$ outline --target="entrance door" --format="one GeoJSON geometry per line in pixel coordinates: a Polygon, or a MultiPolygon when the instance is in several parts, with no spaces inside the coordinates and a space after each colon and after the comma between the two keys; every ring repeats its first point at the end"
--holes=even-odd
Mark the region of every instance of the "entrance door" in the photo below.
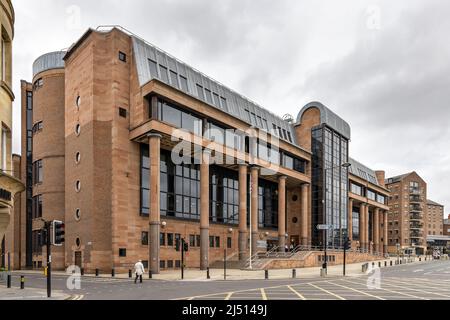
{"type": "Polygon", "coordinates": [[[78,252],[75,252],[75,265],[79,267],[81,270],[82,266],[82,253],[80,251],[76,251],[78,252]]]}
{"type": "Polygon", "coordinates": [[[290,246],[291,245],[293,245],[294,249],[295,248],[300,245],[300,237],[298,236],[291,236],[290,246]]]}

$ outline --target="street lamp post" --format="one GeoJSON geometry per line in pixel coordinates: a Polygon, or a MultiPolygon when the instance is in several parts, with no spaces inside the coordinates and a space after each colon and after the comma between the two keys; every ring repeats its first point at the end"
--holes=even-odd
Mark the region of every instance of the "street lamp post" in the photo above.
{"type": "MultiPolygon", "coordinates": [[[[327,224],[327,219],[325,207],[326,201],[326,192],[328,191],[326,187],[326,183],[327,171],[329,170],[333,170],[337,168],[347,168],[351,167],[351,163],[346,162],[338,166],[333,166],[329,168],[325,168],[324,171],[323,180],[323,184],[325,189],[325,193],[323,196],[323,201],[322,199],[323,207],[323,216],[324,224],[327,224]]],[[[327,227],[324,231],[324,249],[325,261],[322,267],[325,271],[325,273],[327,273],[328,261],[327,253],[328,237],[328,229],[327,227]]]]}

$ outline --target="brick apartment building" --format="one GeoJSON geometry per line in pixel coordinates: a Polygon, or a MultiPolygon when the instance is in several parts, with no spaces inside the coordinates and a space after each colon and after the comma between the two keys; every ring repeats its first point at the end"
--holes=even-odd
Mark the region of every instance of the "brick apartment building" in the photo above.
{"type": "Polygon", "coordinates": [[[427,183],[415,172],[410,173],[387,179],[386,184],[391,193],[388,203],[390,207],[388,217],[389,252],[395,253],[399,250],[406,252],[415,252],[418,254],[425,254],[427,246],[426,239],[427,232],[426,221],[428,207],[427,204],[427,183]]]}
{"type": "Polygon", "coordinates": [[[222,258],[226,248],[229,256],[245,261],[251,251],[264,251],[275,245],[282,251],[287,246],[323,247],[325,241],[328,247],[342,248],[346,235],[352,240],[352,248],[371,253],[386,253],[388,244],[388,189],[385,184],[385,172],[372,170],[349,157],[350,126],[325,106],[316,102],[306,105],[300,112],[296,121],[279,117],[136,36],[122,29],[114,28],[108,30],[89,30],[66,52],[53,52],[38,58],[33,67],[32,83],[22,82],[22,149],[21,176],[27,187],[21,202],[21,216],[27,227],[21,229],[23,267],[41,267],[45,254],[37,245],[39,219],[66,221],[66,244],[54,251],[54,267],[61,269],[73,263],[88,270],[126,270],[140,258],[155,272],[180,267],[180,254],[173,248],[177,240],[183,238],[190,244],[186,265],[203,269],[222,258]],[[328,232],[316,229],[317,224],[333,225],[328,232]],[[220,163],[221,155],[226,155],[226,162],[220,163]],[[184,160],[175,162],[174,154],[184,160]]]}
{"type": "Polygon", "coordinates": [[[427,202],[428,209],[427,207],[427,216],[425,221],[427,228],[427,235],[443,235],[444,225],[444,206],[429,199],[427,202]]]}
{"type": "Polygon", "coordinates": [[[443,235],[448,236],[450,236],[450,213],[447,218],[448,219],[444,219],[443,224],[443,235]]]}

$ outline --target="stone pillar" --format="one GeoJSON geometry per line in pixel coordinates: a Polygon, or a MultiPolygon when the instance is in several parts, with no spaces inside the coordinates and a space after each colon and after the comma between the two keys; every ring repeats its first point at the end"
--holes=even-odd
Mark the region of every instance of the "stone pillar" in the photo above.
{"type": "Polygon", "coordinates": [[[374,212],[374,218],[373,222],[374,232],[373,231],[374,237],[374,252],[380,252],[379,249],[380,234],[379,230],[380,226],[380,218],[379,220],[380,211],[377,207],[374,212]]]}
{"type": "Polygon", "coordinates": [[[388,252],[388,211],[384,211],[384,238],[383,236],[384,244],[384,253],[387,254],[388,252]]]}
{"type": "Polygon", "coordinates": [[[301,229],[301,243],[304,247],[309,245],[309,238],[308,231],[309,227],[308,210],[308,193],[309,185],[305,184],[304,183],[301,187],[301,197],[302,205],[301,224],[302,222],[301,229]]]}
{"type": "Polygon", "coordinates": [[[365,230],[365,239],[366,247],[365,249],[369,252],[371,251],[370,246],[369,234],[370,230],[369,225],[369,220],[370,214],[369,209],[369,205],[366,205],[365,208],[365,222],[364,226],[365,230]]]}
{"type": "Polygon", "coordinates": [[[286,184],[287,176],[281,176],[278,180],[278,231],[279,239],[278,243],[279,247],[279,251],[283,252],[285,250],[286,240],[286,184]]]}
{"type": "Polygon", "coordinates": [[[242,261],[247,259],[247,252],[248,248],[247,243],[248,242],[247,217],[247,165],[240,165],[239,168],[239,259],[242,261]]]}
{"type": "Polygon", "coordinates": [[[209,171],[210,165],[210,152],[206,150],[203,153],[200,168],[200,270],[206,270],[209,266],[209,237],[210,205],[210,175],[209,171]]]}
{"type": "Polygon", "coordinates": [[[353,222],[352,218],[353,214],[353,199],[349,199],[348,210],[348,237],[349,241],[352,241],[353,239],[353,222]]]}
{"type": "Polygon", "coordinates": [[[259,168],[255,167],[251,167],[251,215],[252,237],[252,255],[258,251],[257,249],[259,222],[259,208],[258,210],[259,204],[258,198],[259,180],[258,182],[259,176],[259,168]]]}
{"type": "Polygon", "coordinates": [[[360,247],[361,249],[365,249],[366,244],[365,239],[365,207],[366,205],[365,204],[361,204],[360,206],[359,219],[359,235],[360,247]]]}
{"type": "Polygon", "coordinates": [[[158,134],[152,133],[148,135],[149,143],[150,173],[149,183],[150,187],[150,193],[149,197],[150,201],[149,228],[149,267],[153,274],[160,274],[160,230],[161,226],[160,215],[160,145],[162,136],[158,134]]]}

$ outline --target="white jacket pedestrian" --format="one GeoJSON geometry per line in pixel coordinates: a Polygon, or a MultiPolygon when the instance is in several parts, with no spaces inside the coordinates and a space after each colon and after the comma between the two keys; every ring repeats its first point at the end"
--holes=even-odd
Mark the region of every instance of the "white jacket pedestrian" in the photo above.
{"type": "Polygon", "coordinates": [[[143,264],[141,260],[140,260],[135,264],[134,268],[135,270],[135,274],[138,276],[142,276],[145,272],[145,269],[143,264]]]}

